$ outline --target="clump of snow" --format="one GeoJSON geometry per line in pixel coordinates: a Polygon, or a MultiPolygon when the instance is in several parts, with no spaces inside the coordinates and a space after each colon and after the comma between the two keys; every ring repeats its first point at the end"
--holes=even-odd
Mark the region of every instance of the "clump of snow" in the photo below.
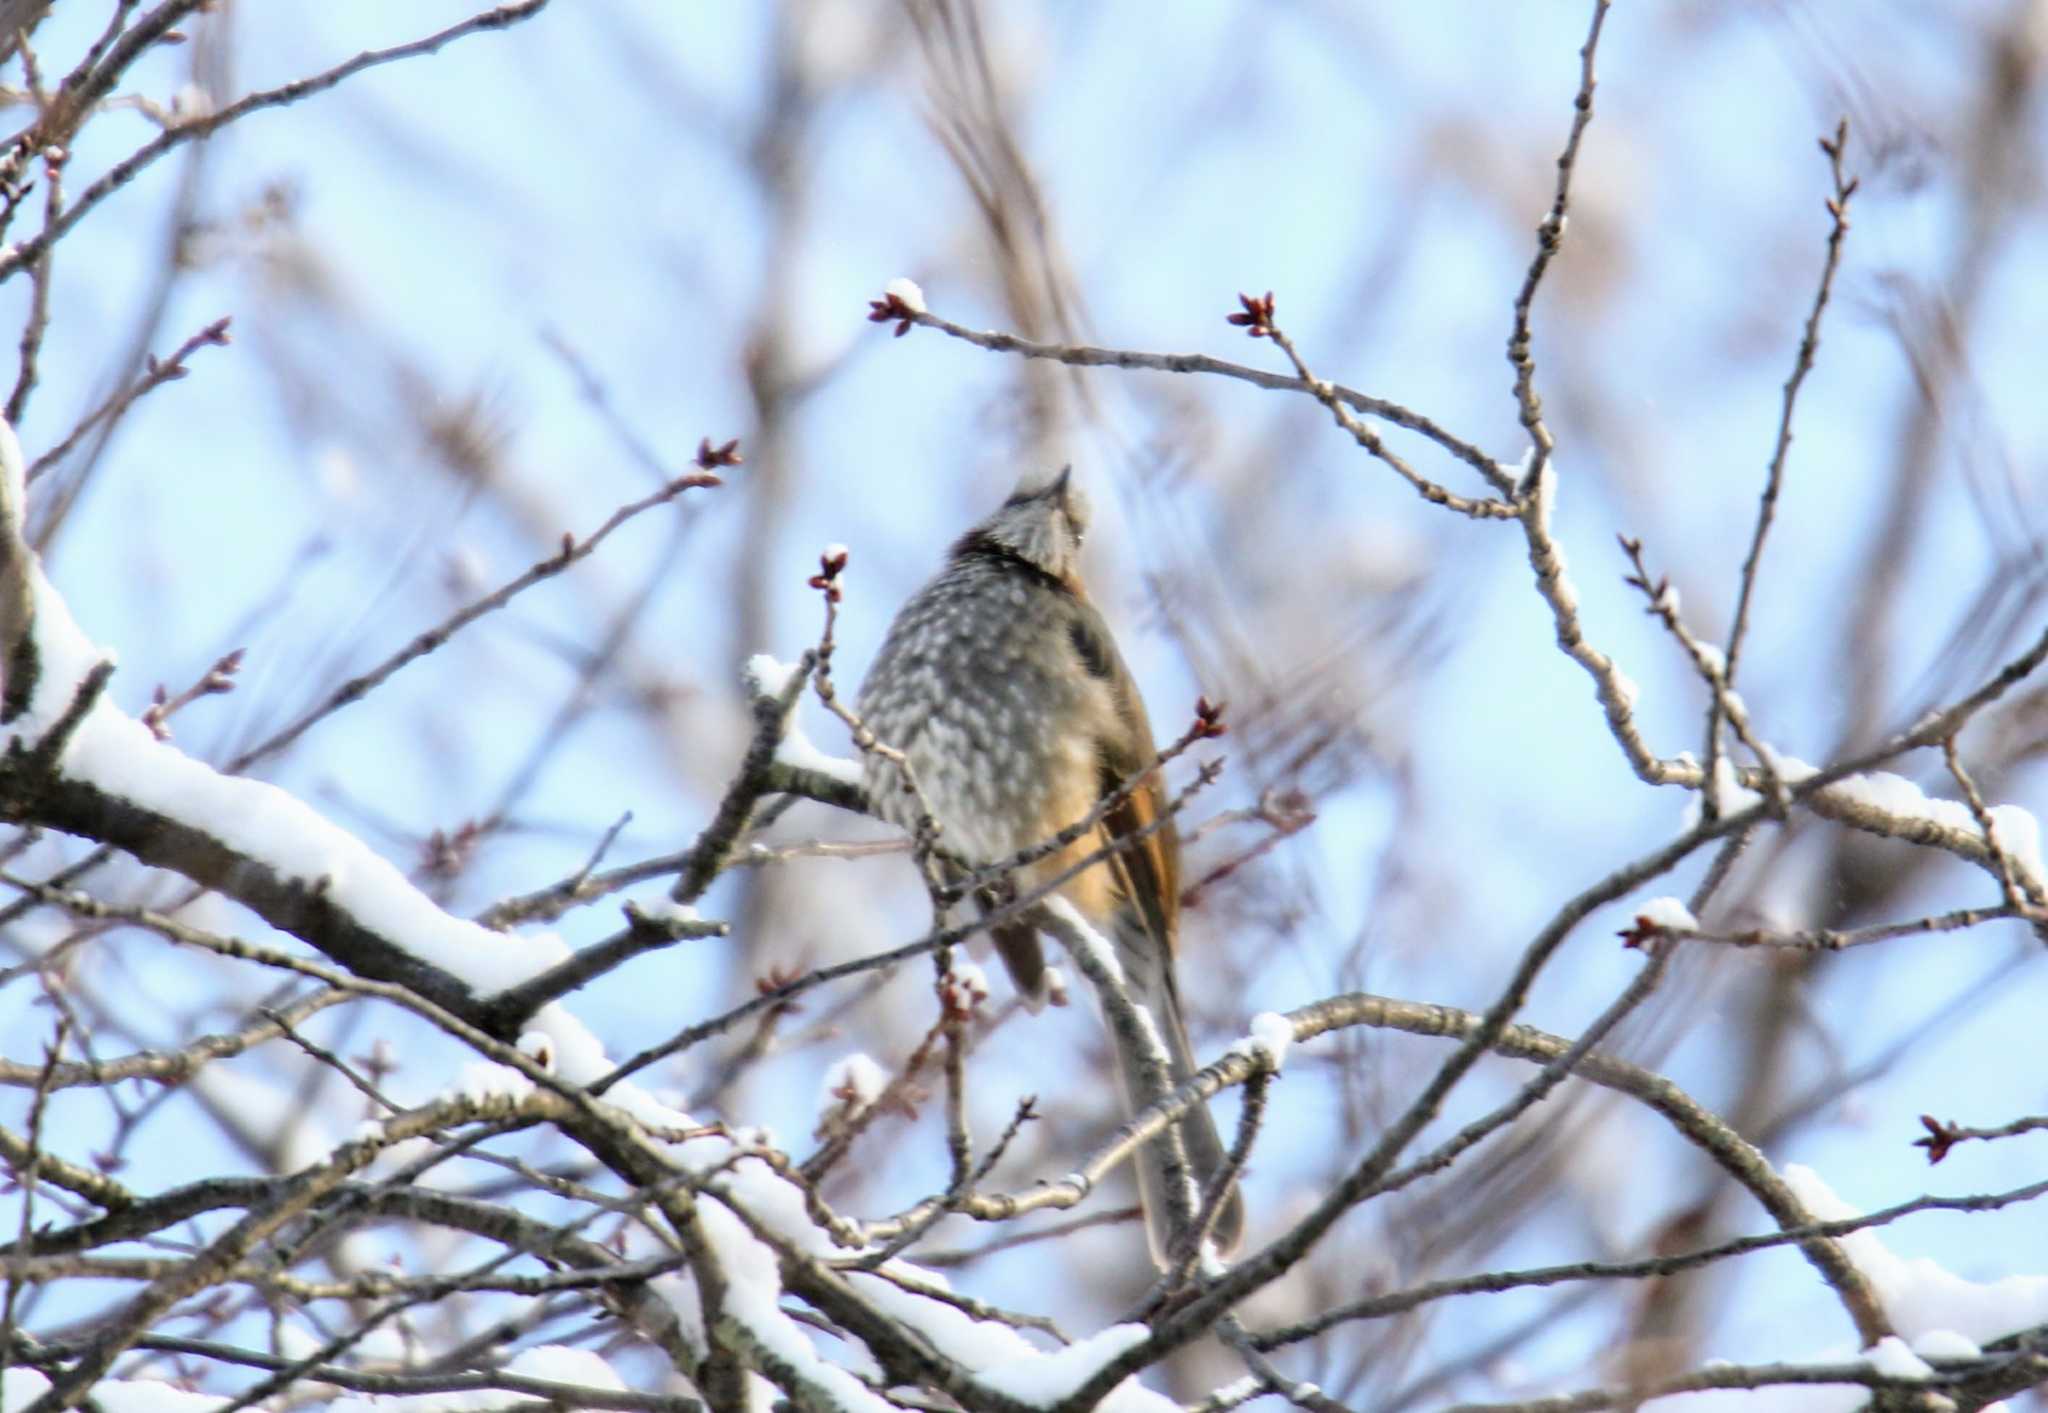
{"type": "Polygon", "coordinates": [[[1037,1002],[1026,999],[1034,1014],[1045,1006],[1064,1007],[1069,1004],[1070,987],[1065,971],[1058,966],[1048,966],[1044,973],[1044,1002],[1037,1002]]]}
{"type": "MultiPolygon", "coordinates": [[[[657,923],[695,923],[703,920],[694,906],[677,902],[663,893],[649,900],[634,902],[634,908],[644,917],[657,923]]],[[[757,844],[754,848],[763,847],[757,844]]]]}
{"type": "Polygon", "coordinates": [[[1233,1048],[1244,1048],[1248,1053],[1263,1054],[1272,1070],[1277,1073],[1283,1069],[1295,1037],[1293,1024],[1285,1015],[1268,1011],[1259,1013],[1251,1021],[1248,1035],[1233,1048]]]}
{"type": "Polygon", "coordinates": [[[1891,1378],[1906,1380],[1924,1380],[1933,1376],[1934,1370],[1897,1336],[1887,1336],[1867,1352],[1866,1360],[1875,1372],[1891,1378]]]}
{"type": "Polygon", "coordinates": [[[1983,1350],[1976,1342],[1952,1330],[1938,1329],[1927,1331],[1917,1336],[1912,1345],[1914,1352],[1927,1359],[1973,1359],[1981,1356],[1983,1350]]]}
{"type": "Polygon", "coordinates": [[[957,1011],[971,1011],[988,1000],[992,993],[985,969],[975,963],[955,960],[946,979],[946,1004],[957,1011]]]}
{"type": "Polygon", "coordinates": [[[204,119],[214,114],[215,106],[211,96],[205,88],[195,83],[186,83],[178,88],[172,96],[171,115],[175,125],[204,119]]]}
{"type": "Polygon", "coordinates": [[[2024,878],[2038,888],[2048,891],[2048,867],[2044,867],[2039,820],[2028,810],[2018,805],[1999,805],[1987,810],[1997,843],[2024,878]]]}
{"type": "Polygon", "coordinates": [[[1683,901],[1671,896],[1661,896],[1652,899],[1638,907],[1635,911],[1637,916],[1648,921],[1653,926],[1668,929],[1694,931],[1698,930],[1698,922],[1683,901]]]}
{"type": "Polygon", "coordinates": [[[1709,787],[1710,797],[1715,802],[1718,815],[1724,818],[1752,807],[1762,799],[1760,795],[1741,784],[1737,769],[1729,756],[1723,755],[1717,759],[1709,787]]]}
{"type": "MultiPolygon", "coordinates": [[[[1132,1323],[1112,1326],[1091,1337],[1051,1354],[1036,1354],[1018,1361],[984,1368],[976,1380],[986,1388],[1030,1404],[1049,1407],[1066,1399],[1100,1368],[1147,1338],[1150,1332],[1145,1325],[1132,1323]]],[[[1126,1379],[1095,1407],[1114,1413],[1165,1413],[1178,1408],[1177,1404],[1126,1379]]]]}
{"type": "Polygon", "coordinates": [[[1764,756],[1781,782],[1788,786],[1795,786],[1819,773],[1817,768],[1801,759],[1778,752],[1767,743],[1761,743],[1764,756]]]}
{"type": "Polygon", "coordinates": [[[521,1035],[517,1043],[517,1048],[531,1059],[545,1073],[552,1074],[554,1070],[555,1050],[552,1037],[542,1031],[529,1030],[521,1035]]]}
{"type": "MultiPolygon", "coordinates": [[[[2048,1275],[2011,1275],[1990,1283],[1973,1282],[1950,1271],[1931,1258],[1901,1258],[1890,1251],[1878,1229],[1864,1229],[1838,1239],[1843,1250],[1871,1284],[1900,1334],[1910,1341],[1931,1330],[1984,1343],[2016,1330],[2048,1321],[2048,1275]]],[[[1862,1214],[1838,1197],[1816,1171],[1802,1165],[1791,1164],[1783,1172],[1788,1185],[1814,1218],[1821,1221],[1846,1220],[1862,1214]]]]}
{"type": "Polygon", "coordinates": [[[884,288],[885,295],[894,297],[913,312],[920,314],[927,312],[925,297],[919,285],[910,279],[903,277],[898,277],[888,281],[884,288]]]}
{"type": "Polygon", "coordinates": [[[862,784],[863,770],[861,762],[849,758],[834,756],[816,746],[797,723],[792,720],[775,753],[775,759],[784,765],[825,775],[842,783],[857,786],[862,784]]]}
{"type": "MultiPolygon", "coordinates": [[[[775,753],[775,759],[785,765],[826,775],[842,783],[858,786],[862,783],[862,765],[856,760],[831,755],[812,743],[799,724],[792,719],[787,725],[786,732],[775,753]]],[[[802,670],[802,663],[786,664],[766,653],[750,656],[744,667],[744,676],[751,689],[758,695],[779,698],[789,689],[796,674],[802,670]]],[[[831,546],[826,553],[844,552],[844,546],[831,546]]]]}
{"type": "Polygon", "coordinates": [[[506,1366],[511,1373],[567,1384],[623,1392],[626,1387],[608,1363],[594,1351],[557,1345],[532,1347],[519,1353],[506,1366]]]}
{"type": "Polygon", "coordinates": [[[0,1410],[11,1413],[26,1406],[49,1389],[49,1378],[35,1370],[17,1364],[0,1370],[0,1410]]]}
{"type": "Polygon", "coordinates": [[[533,1083],[526,1075],[512,1068],[487,1061],[476,1061],[465,1065],[453,1090],[457,1096],[481,1104],[499,1098],[522,1100],[532,1093],[533,1083]]]}
{"type": "Polygon", "coordinates": [[[780,698],[788,688],[794,675],[801,670],[801,663],[783,663],[768,653],[757,653],[747,659],[743,669],[745,680],[758,695],[780,698]]]}
{"type": "Polygon", "coordinates": [[[872,1105],[881,1095],[888,1083],[888,1073],[866,1053],[855,1051],[843,1057],[828,1067],[822,1080],[819,1107],[821,1112],[829,1114],[846,1107],[861,1109],[872,1105]]]}
{"type": "MultiPolygon", "coordinates": [[[[89,1390],[93,1401],[105,1413],[210,1413],[229,1402],[225,1397],[192,1392],[158,1380],[102,1379],[89,1390]]],[[[10,1413],[23,1408],[49,1390],[49,1379],[39,1371],[19,1365],[0,1370],[0,1409],[10,1413]]]]}
{"type": "MultiPolygon", "coordinates": [[[[1928,796],[1915,782],[1891,772],[1871,772],[1846,778],[1827,788],[1831,799],[1909,819],[1920,820],[1971,836],[1983,835],[1967,802],[1928,796]]],[[[1997,843],[2026,882],[2037,888],[2048,888],[2048,867],[2044,869],[2039,822],[2025,807],[2003,804],[1987,810],[1997,843]]]]}
{"type": "Polygon", "coordinates": [[[1915,782],[1894,773],[1880,771],[1848,777],[1829,787],[1832,798],[1856,805],[1861,805],[1894,815],[1930,821],[1943,827],[1970,833],[1978,832],[1976,822],[1967,804],[1961,801],[1929,797],[1915,782]]]}
{"type": "Polygon", "coordinates": [[[1054,895],[1046,900],[1045,907],[1066,922],[1072,930],[1079,946],[1085,949],[1097,967],[1115,981],[1123,982],[1125,978],[1113,946],[1085,920],[1076,908],[1064,897],[1054,895]]]}

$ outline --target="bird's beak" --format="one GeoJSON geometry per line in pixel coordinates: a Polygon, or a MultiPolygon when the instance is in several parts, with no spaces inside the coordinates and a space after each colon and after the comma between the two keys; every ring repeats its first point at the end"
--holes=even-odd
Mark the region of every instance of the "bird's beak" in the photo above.
{"type": "Polygon", "coordinates": [[[1063,467],[1047,488],[1048,493],[1063,501],[1065,500],[1071,476],[1072,468],[1070,463],[1063,467]]]}

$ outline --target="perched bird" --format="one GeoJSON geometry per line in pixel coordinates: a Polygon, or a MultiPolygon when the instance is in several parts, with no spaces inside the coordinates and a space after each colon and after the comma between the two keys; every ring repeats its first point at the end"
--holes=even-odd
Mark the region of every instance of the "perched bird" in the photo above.
{"type": "MultiPolygon", "coordinates": [[[[959,538],[942,570],[901,608],[858,695],[857,713],[880,742],[902,754],[923,801],[905,788],[900,768],[881,751],[866,755],[865,787],[876,809],[890,821],[915,830],[927,805],[939,829],[939,848],[972,867],[999,862],[1077,823],[1157,757],[1154,738],[1138,689],[1079,575],[1079,557],[1089,518],[1087,502],[1066,470],[1025,480],[1000,509],[959,538]]],[[[1114,947],[1132,999],[1149,1010],[1166,1051],[1173,1083],[1195,1072],[1174,974],[1179,905],[1179,841],[1170,817],[1162,827],[1063,884],[1059,891],[1114,947]]],[[[1008,892],[984,891],[984,909],[1049,879],[1108,843],[1144,830],[1167,814],[1164,785],[1155,773],[1069,848],[1016,871],[1008,892]]],[[[991,929],[999,952],[1019,989],[1034,1001],[1044,995],[1045,965],[1040,940],[1030,925],[1012,923],[991,929]]],[[[1138,1154],[1139,1183],[1153,1255],[1162,1259],[1169,1239],[1162,1146],[1156,1140],[1138,1154]]],[[[1205,1185],[1223,1170],[1226,1153],[1206,1107],[1197,1106],[1177,1125],[1194,1176],[1205,1185]]],[[[1127,1107],[1143,1092],[1141,1056],[1111,1031],[1127,1107]]],[[[1219,1249],[1231,1250],[1243,1234],[1242,1199],[1233,1188],[1212,1230],[1219,1249]]]]}

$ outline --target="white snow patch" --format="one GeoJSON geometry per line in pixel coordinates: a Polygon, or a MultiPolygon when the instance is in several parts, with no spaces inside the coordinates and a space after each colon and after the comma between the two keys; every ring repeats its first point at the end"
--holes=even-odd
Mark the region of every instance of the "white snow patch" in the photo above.
{"type": "Polygon", "coordinates": [[[872,1105],[888,1085],[888,1073],[866,1053],[857,1051],[843,1057],[828,1067],[821,1083],[819,1106],[821,1112],[830,1114],[848,1106],[858,1109],[872,1105]]]}
{"type": "Polygon", "coordinates": [[[555,1055],[553,1038],[542,1031],[527,1031],[521,1035],[517,1043],[517,1048],[530,1059],[545,1073],[552,1075],[554,1071],[555,1055]]]}
{"type": "Polygon", "coordinates": [[[1040,1001],[1029,997],[1025,998],[1028,1007],[1035,1015],[1047,1005],[1055,1007],[1064,1007],[1069,1003],[1070,987],[1065,971],[1057,966],[1048,966],[1044,973],[1044,999],[1040,1001]]]}
{"type": "MultiPolygon", "coordinates": [[[[103,1413],[207,1413],[226,1404],[226,1397],[189,1392],[158,1380],[103,1379],[92,1385],[90,1396],[103,1413]]],[[[49,1380],[39,1371],[16,1365],[0,1372],[0,1409],[15,1413],[49,1390],[49,1380]]]]}
{"type": "Polygon", "coordinates": [[[1937,1329],[1924,1332],[1915,1338],[1912,1345],[1914,1352],[1927,1359],[1973,1359],[1981,1356],[1983,1350],[1976,1342],[1952,1330],[1937,1329]]]}
{"type": "Polygon", "coordinates": [[[1639,906],[1635,911],[1636,916],[1645,919],[1654,926],[1676,930],[1698,930],[1698,922],[1683,901],[1671,896],[1658,896],[1639,906]]]}
{"type": "Polygon", "coordinates": [[[1715,802],[1718,814],[1723,818],[1750,808],[1761,800],[1761,796],[1741,784],[1737,769],[1730,758],[1724,755],[1717,759],[1709,787],[1710,796],[1715,802]]]}
{"type": "Polygon", "coordinates": [[[1772,752],[1772,766],[1778,770],[1778,778],[1789,784],[1799,784],[1804,780],[1810,780],[1822,772],[1820,766],[1811,766],[1796,756],[1783,756],[1777,752],[1772,752]]]}
{"type": "Polygon", "coordinates": [[[793,676],[801,670],[801,663],[783,663],[768,653],[757,653],[747,658],[743,670],[745,680],[757,694],[779,698],[788,687],[793,676]]]}
{"type": "Polygon", "coordinates": [[[1285,1016],[1276,1012],[1267,1011],[1258,1014],[1252,1019],[1247,1040],[1253,1052],[1263,1052],[1275,1073],[1283,1069],[1295,1037],[1294,1024],[1285,1016]]]}
{"type": "Polygon", "coordinates": [[[919,285],[910,279],[903,277],[898,277],[888,281],[884,288],[885,294],[896,298],[915,313],[921,314],[927,312],[925,297],[919,285]]]}
{"type": "MultiPolygon", "coordinates": [[[[984,1387],[1028,1403],[1049,1407],[1067,1398],[1100,1368],[1149,1336],[1148,1327],[1134,1323],[1111,1326],[1092,1337],[1050,1354],[1034,1353],[1028,1358],[983,1369],[976,1379],[984,1387]]],[[[1110,1413],[1170,1413],[1180,1405],[1127,1379],[1095,1406],[1110,1413]]]]}
{"type": "Polygon", "coordinates": [[[635,900],[634,907],[644,917],[657,923],[695,923],[703,920],[694,906],[677,902],[664,893],[646,901],[635,900]]]}
{"type": "MultiPolygon", "coordinates": [[[[1929,1331],[1984,1342],[2048,1320],[2048,1276],[2015,1274],[1989,1283],[1973,1282],[1950,1271],[1930,1258],[1902,1258],[1889,1251],[1879,1230],[1866,1229],[1838,1238],[1842,1249],[1869,1280],[1900,1334],[1910,1341],[1929,1331]]],[[[1845,1220],[1862,1214],[1839,1198],[1814,1169],[1792,1163],[1783,1171],[1787,1183],[1816,1220],[1845,1220]]]]}
{"type": "Polygon", "coordinates": [[[985,970],[976,963],[956,960],[953,964],[947,982],[949,1004],[960,1010],[971,1010],[989,999],[993,993],[985,970]]]}
{"type": "Polygon", "coordinates": [[[533,1091],[533,1083],[520,1071],[488,1061],[476,1061],[465,1065],[452,1092],[459,1097],[478,1103],[485,1103],[500,1097],[516,1100],[524,1099],[533,1091]]]}
{"type": "Polygon", "coordinates": [[[825,775],[844,784],[861,786],[864,768],[858,760],[831,755],[814,745],[799,725],[792,721],[775,753],[775,759],[784,765],[825,775]]]}
{"type": "Polygon", "coordinates": [[[1961,801],[1930,797],[1913,781],[1890,772],[1873,772],[1846,778],[1829,787],[1832,797],[1897,816],[1927,821],[1943,827],[1973,834],[1978,833],[1976,822],[1967,804],[1961,801]]]}
{"type": "Polygon", "coordinates": [[[1924,1380],[1933,1376],[1934,1370],[1897,1336],[1887,1336],[1867,1352],[1866,1359],[1873,1370],[1888,1377],[1898,1379],[1924,1380]]]}
{"type": "Polygon", "coordinates": [[[1098,967],[1119,983],[1125,978],[1113,946],[1083,918],[1079,911],[1064,897],[1054,895],[1045,901],[1047,909],[1065,920],[1077,935],[1078,943],[1090,953],[1098,967]]]}
{"type": "Polygon", "coordinates": [[[2044,868],[2039,820],[2023,806],[2009,804],[1991,807],[1988,812],[1997,843],[2024,878],[2038,888],[2048,891],[2048,868],[2044,868]]]}
{"type": "Polygon", "coordinates": [[[623,1392],[626,1386],[605,1360],[594,1351],[557,1345],[532,1347],[519,1353],[506,1366],[510,1373],[567,1384],[623,1392]]]}

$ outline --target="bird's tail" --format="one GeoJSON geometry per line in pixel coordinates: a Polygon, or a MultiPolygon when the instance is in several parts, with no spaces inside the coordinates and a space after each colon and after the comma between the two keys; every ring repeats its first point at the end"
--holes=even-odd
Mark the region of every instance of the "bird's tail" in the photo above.
{"type": "MultiPolygon", "coordinates": [[[[1197,1071],[1181,1010],[1172,956],[1159,948],[1141,926],[1116,928],[1116,948],[1132,999],[1150,1013],[1167,1057],[1170,1083],[1178,1086],[1197,1071]]],[[[1162,1137],[1139,1149],[1135,1162],[1148,1239],[1155,1261],[1164,1266],[1172,1232],[1167,1199],[1167,1149],[1162,1137]]],[[[1189,1110],[1177,1124],[1192,1176],[1205,1198],[1226,1165],[1226,1149],[1205,1103],[1189,1110]]],[[[1113,1023],[1109,1026],[1127,1112],[1133,1112],[1148,1101],[1142,1057],[1125,1043],[1113,1023]]],[[[1234,1183],[1224,1198],[1210,1233],[1218,1250],[1226,1254],[1235,1249],[1243,1236],[1244,1210],[1241,1193],[1234,1183]]]]}

